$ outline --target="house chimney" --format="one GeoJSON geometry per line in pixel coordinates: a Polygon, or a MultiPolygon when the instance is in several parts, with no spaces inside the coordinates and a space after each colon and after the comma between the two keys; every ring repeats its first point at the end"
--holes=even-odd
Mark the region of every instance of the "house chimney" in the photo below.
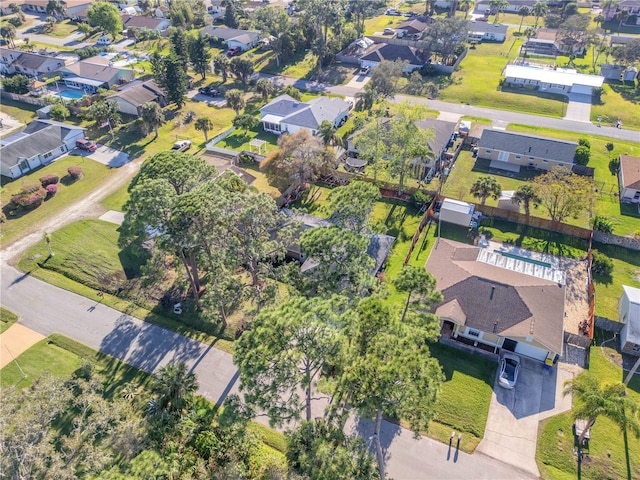
{"type": "Polygon", "coordinates": [[[490,300],[492,300],[495,292],[495,286],[492,286],[491,289],[490,300]]]}

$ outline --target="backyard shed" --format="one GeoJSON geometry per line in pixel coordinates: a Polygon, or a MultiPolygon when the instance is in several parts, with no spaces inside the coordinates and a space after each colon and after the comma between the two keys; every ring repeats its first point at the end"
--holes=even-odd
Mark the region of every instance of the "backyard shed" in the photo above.
{"type": "Polygon", "coordinates": [[[451,223],[465,227],[469,227],[471,223],[474,210],[474,205],[461,201],[450,199],[445,199],[442,204],[440,211],[440,221],[451,223]]]}
{"type": "Polygon", "coordinates": [[[512,199],[515,193],[515,190],[506,190],[502,192],[500,198],[499,198],[497,207],[505,210],[517,212],[520,210],[518,203],[513,203],[512,199]]]}

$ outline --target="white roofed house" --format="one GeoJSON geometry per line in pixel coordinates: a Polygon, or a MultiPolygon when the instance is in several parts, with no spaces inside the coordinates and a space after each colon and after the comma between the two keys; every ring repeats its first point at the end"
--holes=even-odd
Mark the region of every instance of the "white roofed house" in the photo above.
{"type": "Polygon", "coordinates": [[[207,36],[212,39],[217,39],[220,41],[224,41],[228,48],[238,47],[243,51],[256,47],[259,41],[262,37],[262,33],[259,31],[255,31],[208,26],[201,29],[200,31],[203,37],[207,36]]]}
{"type": "Polygon", "coordinates": [[[530,88],[537,90],[568,95],[570,93],[577,94],[592,95],[594,88],[601,88],[604,81],[604,77],[595,75],[590,75],[579,73],[574,69],[551,68],[543,66],[508,64],[502,73],[505,78],[505,84],[513,87],[530,88]]]}
{"type": "Polygon", "coordinates": [[[0,73],[8,74],[19,73],[34,78],[53,72],[63,67],[65,63],[64,59],[47,55],[43,55],[11,49],[0,48],[0,73]]]}
{"type": "Polygon", "coordinates": [[[320,124],[326,120],[336,127],[347,119],[350,107],[348,103],[340,98],[319,97],[305,102],[299,101],[286,94],[279,96],[260,109],[260,120],[265,131],[277,134],[287,133],[292,134],[302,129],[306,129],[313,135],[317,135],[320,124]]]}

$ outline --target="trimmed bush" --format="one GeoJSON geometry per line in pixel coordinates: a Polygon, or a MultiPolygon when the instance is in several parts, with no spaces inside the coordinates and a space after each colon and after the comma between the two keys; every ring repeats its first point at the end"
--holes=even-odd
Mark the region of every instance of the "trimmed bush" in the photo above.
{"type": "Polygon", "coordinates": [[[50,184],[46,186],[45,189],[47,193],[47,197],[50,198],[55,196],[58,190],[58,186],[55,184],[50,184]]]}
{"type": "Polygon", "coordinates": [[[592,253],[592,273],[598,275],[605,277],[609,277],[612,275],[614,266],[612,260],[605,255],[598,252],[594,250],[592,253]]]}
{"type": "Polygon", "coordinates": [[[581,146],[584,146],[588,148],[589,150],[591,147],[590,142],[589,140],[585,138],[582,138],[578,140],[578,144],[581,146]]]}
{"type": "Polygon", "coordinates": [[[56,184],[59,182],[59,178],[57,175],[53,174],[49,174],[39,178],[39,180],[42,186],[46,188],[49,185],[56,184]]]}
{"type": "Polygon", "coordinates": [[[70,176],[74,179],[80,179],[83,177],[83,173],[82,168],[78,166],[72,165],[67,168],[67,171],[70,176]]]}
{"type": "Polygon", "coordinates": [[[613,222],[608,218],[604,216],[598,215],[593,219],[593,229],[601,232],[608,233],[613,233],[613,222]]]}
{"type": "Polygon", "coordinates": [[[18,209],[34,209],[41,205],[47,195],[47,191],[40,185],[26,185],[20,189],[19,193],[11,197],[11,201],[18,209]]]}
{"type": "Polygon", "coordinates": [[[574,159],[577,164],[582,165],[587,165],[590,159],[590,149],[583,145],[579,145],[575,151],[574,159]]]}

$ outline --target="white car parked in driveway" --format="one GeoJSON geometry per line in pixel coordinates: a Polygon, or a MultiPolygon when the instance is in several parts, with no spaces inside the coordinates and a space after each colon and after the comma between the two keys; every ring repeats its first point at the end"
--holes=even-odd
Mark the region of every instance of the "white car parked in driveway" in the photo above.
{"type": "Polygon", "coordinates": [[[520,367],[520,358],[516,355],[509,353],[504,353],[499,364],[499,375],[498,382],[501,387],[512,389],[515,387],[517,380],[520,367]]]}

